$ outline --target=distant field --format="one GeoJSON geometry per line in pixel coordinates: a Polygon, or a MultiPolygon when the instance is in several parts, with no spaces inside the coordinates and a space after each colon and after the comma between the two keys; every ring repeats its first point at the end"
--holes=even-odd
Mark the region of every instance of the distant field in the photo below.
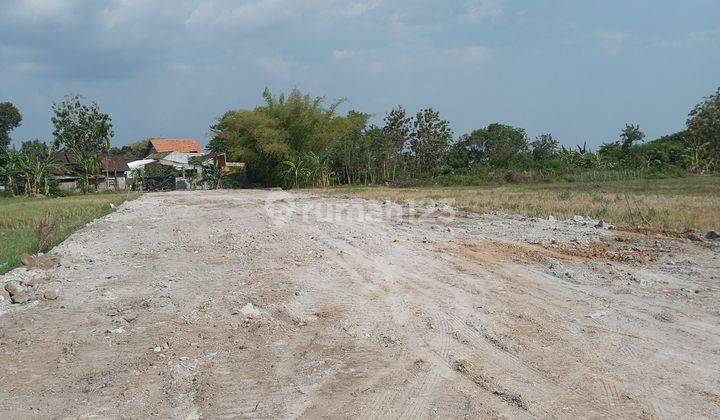
{"type": "Polygon", "coordinates": [[[497,211],[540,217],[553,216],[561,220],[579,215],[600,219],[620,227],[645,226],[663,230],[678,231],[695,230],[701,232],[720,229],[720,176],[704,176],[667,179],[588,183],[547,183],[475,187],[427,187],[413,188],[357,187],[314,190],[309,192],[330,195],[349,195],[369,199],[386,199],[402,203],[426,200],[451,201],[458,207],[480,212],[497,211]]]}
{"type": "Polygon", "coordinates": [[[135,198],[138,194],[130,193],[113,193],[92,195],[55,198],[48,198],[0,197],[0,274],[4,273],[20,264],[19,256],[25,252],[32,253],[37,242],[36,233],[36,228],[38,224],[45,216],[49,216],[57,220],[59,227],[58,235],[54,242],[56,244],[61,242],[73,232],[90,221],[111,212],[110,203],[118,205],[126,200],[135,198]]]}

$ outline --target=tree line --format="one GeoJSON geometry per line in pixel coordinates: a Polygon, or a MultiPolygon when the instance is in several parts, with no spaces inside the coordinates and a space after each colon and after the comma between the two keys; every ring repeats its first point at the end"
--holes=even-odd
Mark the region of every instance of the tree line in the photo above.
{"type": "Polygon", "coordinates": [[[343,100],[328,103],[321,97],[313,97],[294,88],[288,95],[273,95],[266,89],[263,93],[264,104],[251,110],[232,110],[221,116],[211,128],[212,138],[208,147],[211,151],[227,153],[230,159],[246,162],[248,182],[252,185],[296,187],[387,183],[393,185],[434,182],[473,183],[492,181],[522,182],[544,179],[572,179],[573,175],[587,170],[604,171],[628,170],[649,173],[686,172],[701,174],[718,171],[720,151],[720,89],[690,110],[685,130],[644,143],[645,135],[637,124],[627,124],[620,132],[617,140],[602,144],[596,151],[589,150],[585,144],[569,147],[561,145],[549,132],[530,139],[524,129],[497,122],[455,138],[448,121],[442,118],[437,110],[428,107],[411,116],[401,105],[389,111],[380,126],[369,124],[372,115],[352,110],[341,116],[337,111],[343,100]]]}
{"type": "MultiPolygon", "coordinates": [[[[266,88],[262,95],[264,104],[251,110],[232,110],[219,117],[211,127],[210,151],[227,154],[229,160],[246,162],[246,186],[327,187],[334,185],[374,184],[409,185],[426,183],[469,184],[488,182],[524,182],[551,179],[571,179],[584,171],[632,171],[636,173],[711,173],[720,170],[720,89],[697,104],[689,113],[685,130],[645,142],[645,135],[637,124],[626,124],[615,141],[604,143],[594,152],[584,145],[562,146],[549,132],[530,139],[524,129],[494,122],[456,138],[448,122],[433,108],[422,109],[413,115],[400,105],[386,113],[380,125],[369,124],[373,115],[353,110],[341,115],[337,110],[346,100],[329,102],[294,89],[288,94],[273,95],[266,88]]],[[[102,153],[122,154],[128,161],[144,158],[146,140],[111,149],[110,142],[114,135],[111,117],[94,102],[86,103],[77,94],[52,105],[53,140],[48,143],[38,140],[26,140],[17,149],[10,146],[10,133],[23,122],[20,111],[10,102],[0,103],[0,184],[15,194],[49,194],[55,183],[53,175],[64,168],[55,158],[60,150],[74,154],[73,172],[80,175],[80,188],[89,192],[101,171],[102,153]]]]}

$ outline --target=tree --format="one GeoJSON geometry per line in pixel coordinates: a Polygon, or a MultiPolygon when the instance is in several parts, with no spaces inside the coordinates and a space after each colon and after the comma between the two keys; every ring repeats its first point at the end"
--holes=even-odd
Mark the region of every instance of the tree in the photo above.
{"type": "Polygon", "coordinates": [[[0,103],[0,150],[8,148],[11,140],[9,133],[20,125],[22,120],[22,117],[18,109],[10,102],[0,103]]]}
{"type": "Polygon", "coordinates": [[[443,160],[448,150],[449,145],[452,140],[453,134],[449,126],[449,122],[441,119],[438,112],[432,108],[428,108],[417,113],[413,125],[413,129],[410,135],[410,145],[416,169],[434,176],[441,168],[443,164],[443,160]]]}
{"type": "MultiPolygon", "coordinates": [[[[230,144],[227,139],[220,137],[213,137],[208,144],[207,148],[210,152],[219,154],[224,153],[228,153],[230,149],[230,144]]],[[[217,127],[213,127],[213,129],[217,129],[217,127]]]]}
{"type": "Polygon", "coordinates": [[[91,179],[95,177],[95,175],[99,174],[101,170],[100,158],[98,153],[86,153],[77,147],[69,150],[74,154],[75,162],[72,164],[80,176],[80,185],[82,193],[87,193],[91,191],[92,184],[91,179]]]}
{"type": "Polygon", "coordinates": [[[261,110],[257,109],[252,111],[243,110],[231,111],[220,117],[222,129],[216,132],[214,136],[226,139],[230,146],[230,156],[232,160],[239,160],[247,163],[248,179],[270,186],[278,185],[280,181],[277,169],[282,161],[291,157],[291,149],[285,141],[285,136],[278,122],[261,110]]]}
{"type": "Polygon", "coordinates": [[[140,160],[146,158],[146,152],[148,143],[148,139],[144,139],[132,143],[128,145],[125,145],[119,148],[118,147],[114,147],[110,149],[110,155],[122,155],[124,159],[131,160],[140,160]]]}
{"type": "Polygon", "coordinates": [[[365,128],[371,115],[350,110],[345,117],[336,119],[332,125],[331,132],[335,135],[337,140],[328,143],[329,153],[331,157],[332,165],[337,181],[341,183],[353,184],[363,180],[367,183],[372,176],[368,174],[368,168],[372,167],[377,160],[372,151],[372,142],[365,128]]]}
{"type": "Polygon", "coordinates": [[[53,104],[53,111],[54,115],[51,119],[54,126],[53,134],[58,145],[66,150],[79,150],[85,154],[98,152],[105,149],[106,144],[114,135],[111,118],[108,114],[101,112],[97,103],[93,102],[89,105],[82,104],[82,96],[68,96],[63,102],[53,104]]]}
{"type": "Polygon", "coordinates": [[[99,157],[101,151],[109,152],[110,146],[110,140],[114,135],[111,118],[108,114],[101,112],[97,103],[93,102],[89,105],[83,104],[81,95],[67,96],[62,102],[53,104],[54,115],[51,120],[54,126],[55,147],[74,152],[79,167],[82,171],[83,181],[83,191],[87,192],[89,188],[89,179],[100,172],[101,167],[99,157]]]}
{"type": "Polygon", "coordinates": [[[714,94],[705,98],[691,110],[687,121],[687,125],[693,149],[709,159],[717,159],[720,154],[720,87],[714,94]]]}
{"type": "Polygon", "coordinates": [[[283,168],[283,175],[291,179],[293,188],[298,188],[302,179],[306,178],[310,174],[310,170],[306,166],[305,158],[298,157],[292,160],[287,160],[282,162],[283,168]]]}
{"type": "MultiPolygon", "coordinates": [[[[351,111],[346,116],[336,115],[337,108],[344,100],[334,101],[327,107],[323,97],[312,97],[295,89],[288,95],[273,96],[267,89],[263,93],[265,104],[252,110],[237,110],[227,112],[211,127],[214,143],[220,146],[226,143],[229,157],[233,160],[245,162],[247,166],[247,177],[249,181],[269,186],[279,185],[284,182],[285,161],[296,161],[312,153],[325,160],[332,166],[345,169],[346,162],[343,147],[351,142],[354,144],[369,118],[369,115],[351,111]]],[[[350,172],[336,171],[342,177],[350,172]]]]}
{"type": "Polygon", "coordinates": [[[458,146],[463,153],[467,154],[467,160],[470,164],[483,161],[497,167],[507,167],[511,159],[522,153],[526,152],[528,148],[527,138],[524,129],[497,123],[493,123],[484,128],[475,130],[469,134],[463,135],[458,142],[458,146]]]}
{"type": "Polygon", "coordinates": [[[395,179],[396,175],[398,159],[409,140],[409,135],[411,128],[411,118],[406,117],[406,110],[399,104],[396,108],[392,109],[384,119],[384,125],[382,129],[385,141],[381,153],[383,177],[395,179]],[[392,172],[390,173],[390,166],[392,166],[392,172]]]}
{"type": "Polygon", "coordinates": [[[22,142],[20,150],[23,154],[34,158],[40,156],[47,154],[48,148],[47,144],[41,140],[36,139],[22,142]]]}
{"type": "Polygon", "coordinates": [[[210,162],[202,163],[202,182],[208,185],[212,189],[220,189],[222,185],[222,171],[217,166],[210,162]]]}
{"type": "Polygon", "coordinates": [[[20,166],[22,156],[20,152],[14,149],[7,148],[9,149],[0,149],[0,182],[9,188],[9,191],[13,194],[19,194],[19,179],[22,173],[20,166]]]}
{"type": "Polygon", "coordinates": [[[644,139],[645,135],[640,129],[639,125],[626,124],[624,129],[621,132],[620,138],[620,142],[622,149],[629,149],[634,143],[642,141],[644,139]]]}
{"type": "Polygon", "coordinates": [[[2,151],[5,163],[0,167],[0,180],[10,187],[11,191],[15,194],[23,193],[32,197],[41,192],[46,195],[49,193],[49,180],[53,170],[62,168],[60,164],[55,161],[55,155],[57,150],[53,147],[49,147],[38,140],[24,142],[21,150],[9,149],[2,151]]]}
{"type": "Polygon", "coordinates": [[[539,162],[547,161],[556,155],[559,147],[559,142],[553,138],[552,134],[546,133],[538,136],[531,142],[533,159],[539,162]]]}
{"type": "Polygon", "coordinates": [[[307,163],[310,176],[314,181],[316,186],[321,187],[329,187],[331,184],[331,178],[334,173],[331,168],[329,159],[327,155],[323,156],[318,155],[313,152],[309,152],[305,157],[307,163]]]}

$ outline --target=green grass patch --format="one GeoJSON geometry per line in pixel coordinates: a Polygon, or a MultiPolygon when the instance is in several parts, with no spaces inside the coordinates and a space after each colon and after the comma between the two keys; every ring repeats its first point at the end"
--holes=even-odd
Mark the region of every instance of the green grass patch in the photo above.
{"type": "Polygon", "coordinates": [[[54,198],[0,197],[0,275],[20,265],[20,254],[25,253],[34,253],[37,244],[36,229],[41,220],[47,216],[56,219],[59,224],[59,232],[52,245],[57,245],[75,231],[94,219],[101,217],[113,211],[110,204],[118,205],[127,200],[136,198],[138,194],[123,192],[54,198]]]}

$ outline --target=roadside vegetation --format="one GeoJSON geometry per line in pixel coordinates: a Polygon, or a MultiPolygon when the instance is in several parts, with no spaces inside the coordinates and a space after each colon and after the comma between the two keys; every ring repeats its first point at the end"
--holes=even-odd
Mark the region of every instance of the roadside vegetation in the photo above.
{"type": "Polygon", "coordinates": [[[309,190],[324,195],[355,197],[378,200],[389,200],[404,204],[441,202],[452,204],[459,208],[482,212],[497,211],[534,217],[555,217],[562,220],[581,215],[608,222],[620,228],[670,232],[705,231],[717,229],[720,223],[720,176],[693,176],[680,178],[621,181],[612,181],[597,183],[575,183],[559,182],[536,184],[502,185],[478,187],[426,187],[400,188],[360,186],[309,190]]]}
{"type": "Polygon", "coordinates": [[[31,253],[44,252],[66,239],[71,233],[93,220],[114,211],[110,204],[116,206],[129,199],[135,198],[137,193],[114,193],[83,195],[55,198],[0,197],[0,275],[20,265],[20,257],[22,253],[31,253]]]}

